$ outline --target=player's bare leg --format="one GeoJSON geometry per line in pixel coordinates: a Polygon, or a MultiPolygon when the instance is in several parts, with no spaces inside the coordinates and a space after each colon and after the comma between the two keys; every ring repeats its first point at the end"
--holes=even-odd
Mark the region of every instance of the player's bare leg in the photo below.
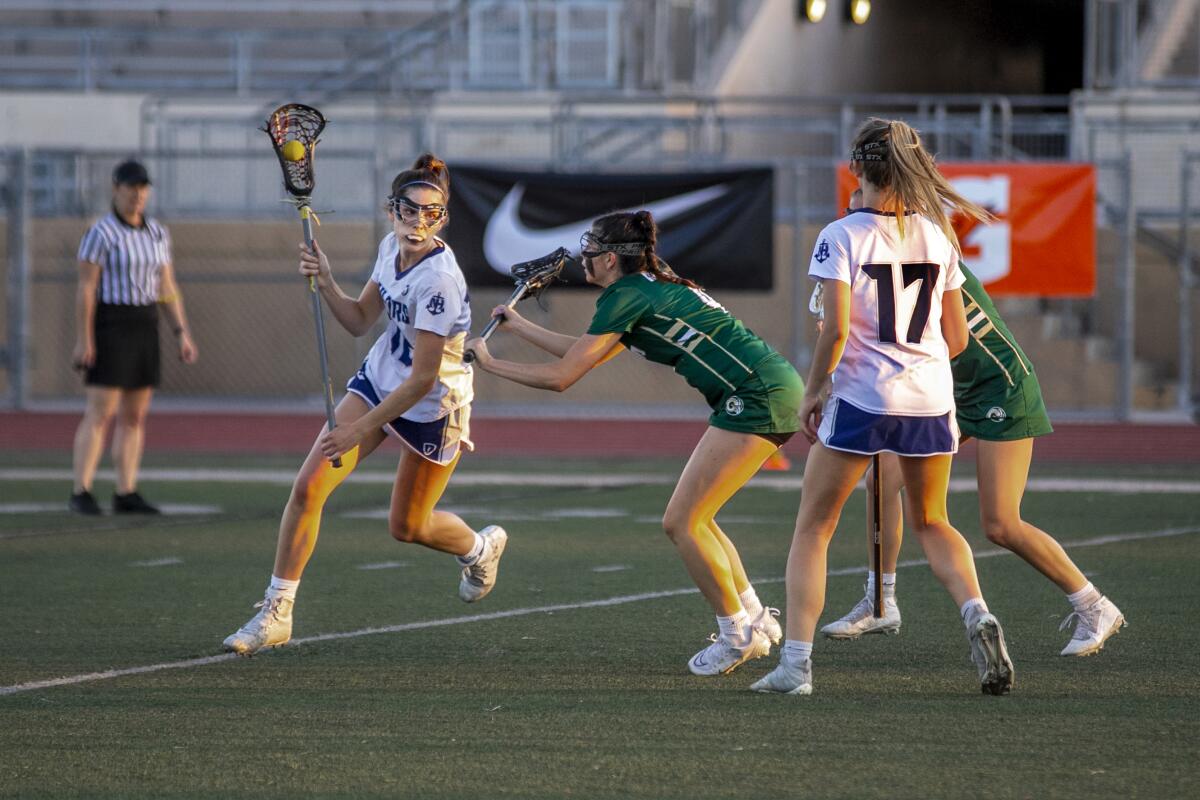
{"type": "MultiPolygon", "coordinates": [[[[298,473],[281,517],[273,575],[263,599],[256,606],[258,613],[223,642],[224,650],[250,656],[262,649],[278,646],[290,640],[293,623],[292,611],[300,578],[316,544],[324,503],[341,482],[383,441],[385,434],[380,429],[368,435],[353,449],[341,455],[342,466],[336,469],[321,453],[316,439],[298,473]]],[[[346,394],[334,412],[337,424],[349,424],[369,411],[366,403],[356,395],[346,394]]]]}
{"type": "Polygon", "coordinates": [[[871,457],[829,449],[818,442],[812,445],[805,466],[802,495],[793,538],[787,561],[786,577],[787,593],[786,639],[811,643],[825,599],[828,545],[835,531],[843,506],[867,468],[871,457]]]}
{"type": "MultiPolygon", "coordinates": [[[[381,429],[366,435],[359,445],[342,455],[342,467],[335,469],[327,458],[323,456],[315,440],[293,483],[291,492],[280,521],[276,555],[273,574],[278,578],[295,581],[299,580],[316,544],[324,504],[336,488],[350,475],[357,465],[379,446],[386,436],[381,429]]],[[[356,395],[348,393],[339,403],[335,411],[335,419],[340,426],[351,423],[370,411],[366,402],[356,395]]]]}
{"type": "Polygon", "coordinates": [[[1061,653],[1069,656],[1088,655],[1099,651],[1107,640],[1125,624],[1124,616],[1116,606],[1096,590],[1053,537],[1020,517],[1020,507],[1032,458],[1033,438],[1002,442],[978,441],[977,464],[981,519],[985,533],[990,541],[1015,553],[1057,585],[1068,597],[1075,611],[1064,620],[1064,628],[1076,621],[1074,636],[1061,653]]]}
{"type": "Polygon", "coordinates": [[[1014,684],[1015,672],[1007,652],[1003,631],[998,620],[989,611],[980,590],[970,545],[949,522],[946,501],[951,462],[951,455],[923,457],[900,457],[900,463],[905,485],[909,519],[934,573],[954,599],[964,622],[973,660],[977,668],[982,691],[991,694],[1006,694],[1014,684]]]}
{"type": "Polygon", "coordinates": [[[977,470],[981,520],[985,534],[991,542],[1015,553],[1053,582],[1067,594],[1079,591],[1089,582],[1053,537],[1022,519],[1020,509],[1032,456],[1033,438],[1001,442],[979,440],[977,444],[977,470]]]}
{"type": "Polygon", "coordinates": [[[756,472],[775,447],[760,437],[709,427],[693,452],[683,471],[666,509],[663,520],[664,530],[676,548],[689,574],[718,616],[727,616],[742,609],[734,575],[746,581],[745,572],[732,544],[722,532],[718,535],[708,524],[720,509],[756,472]],[[734,551],[735,559],[733,564],[726,549],[734,551]]]}
{"type": "Polygon", "coordinates": [[[848,453],[827,448],[818,441],[810,449],[805,466],[802,495],[786,569],[787,604],[786,635],[778,666],[749,687],[756,692],[807,695],[812,693],[812,649],[816,625],[824,605],[826,585],[827,551],[845,503],[870,463],[870,456],[848,453]]]}
{"type": "Polygon", "coordinates": [[[710,646],[699,652],[689,662],[689,669],[696,675],[726,674],[748,659],[769,653],[769,635],[756,627],[743,605],[742,594],[751,587],[734,545],[713,521],[719,510],[757,471],[777,446],[761,437],[709,427],[694,450],[680,477],[663,517],[664,531],[674,545],[691,577],[715,613],[720,632],[710,646]]]}
{"type": "MultiPolygon", "coordinates": [[[[820,632],[829,639],[853,640],[869,634],[895,634],[899,632],[902,620],[895,596],[895,576],[903,533],[903,519],[901,491],[903,484],[897,455],[889,453],[880,453],[882,491],[881,508],[882,570],[878,574],[868,555],[868,580],[864,588],[864,595],[846,615],[823,626],[820,632]],[[883,617],[874,616],[874,583],[877,579],[883,582],[883,617]]],[[[874,508],[874,484],[871,471],[874,467],[868,467],[866,480],[867,518],[869,522],[874,508]]],[[[873,525],[867,524],[866,529],[868,554],[873,551],[873,525]]]]}

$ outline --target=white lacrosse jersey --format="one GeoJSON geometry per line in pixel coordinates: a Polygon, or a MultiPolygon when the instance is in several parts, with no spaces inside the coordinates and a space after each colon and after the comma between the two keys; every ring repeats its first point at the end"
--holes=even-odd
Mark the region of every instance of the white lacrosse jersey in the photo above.
{"type": "Polygon", "coordinates": [[[401,415],[405,419],[420,422],[434,421],[471,402],[473,395],[473,369],[463,362],[464,348],[471,321],[468,292],[465,279],[449,246],[438,240],[438,246],[422,260],[401,273],[397,273],[398,242],[393,231],[381,241],[371,279],[378,284],[388,322],[387,327],[366,356],[362,370],[381,398],[393,391],[411,375],[416,331],[428,331],[447,337],[437,381],[430,393],[401,415]]]}
{"type": "Polygon", "coordinates": [[[943,414],[954,410],[953,385],[948,349],[940,328],[943,292],[960,288],[964,281],[954,246],[939,227],[923,215],[913,214],[905,219],[905,236],[901,239],[894,214],[862,208],[826,226],[819,235],[808,273],[812,278],[836,280],[851,286],[850,331],[843,355],[832,376],[832,394],[871,413],[923,416],[943,414]]]}

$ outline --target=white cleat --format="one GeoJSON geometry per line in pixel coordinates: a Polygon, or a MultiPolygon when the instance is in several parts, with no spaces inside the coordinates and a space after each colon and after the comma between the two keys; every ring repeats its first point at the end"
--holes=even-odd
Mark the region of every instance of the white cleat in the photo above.
{"type": "Polygon", "coordinates": [[[766,635],[755,628],[750,628],[750,642],[743,646],[736,645],[724,637],[715,634],[710,637],[712,644],[695,654],[688,662],[689,671],[699,676],[716,676],[730,673],[743,663],[752,659],[763,657],[769,654],[771,644],[766,635]]]}
{"type": "Polygon", "coordinates": [[[493,588],[497,579],[499,562],[507,543],[507,533],[501,526],[491,525],[479,532],[485,541],[483,553],[475,564],[463,568],[459,586],[459,596],[464,602],[473,603],[485,597],[493,588]]]}
{"type": "Polygon", "coordinates": [[[898,635],[901,624],[901,616],[894,596],[885,596],[883,602],[884,617],[880,618],[874,617],[874,599],[866,596],[856,604],[851,611],[841,618],[822,627],[819,631],[828,638],[846,640],[854,640],[866,634],[877,634],[898,635]]]}
{"type": "Polygon", "coordinates": [[[785,658],[781,658],[780,663],[775,669],[750,686],[750,690],[761,693],[778,693],[790,695],[812,695],[812,659],[806,659],[798,665],[794,665],[785,658]]]}
{"type": "Polygon", "coordinates": [[[274,647],[284,644],[290,640],[293,626],[292,612],[294,601],[286,598],[265,598],[254,606],[261,610],[236,632],[225,639],[223,643],[225,651],[245,656],[251,655],[262,649],[274,647]]]}
{"type": "Polygon", "coordinates": [[[1117,633],[1126,623],[1123,615],[1115,604],[1103,597],[1081,612],[1071,612],[1060,626],[1060,630],[1066,629],[1073,621],[1077,623],[1072,638],[1061,652],[1060,656],[1086,656],[1097,652],[1103,648],[1107,639],[1117,633]]]}
{"type": "Polygon", "coordinates": [[[989,613],[980,614],[968,628],[967,634],[970,646],[972,660],[978,669],[981,689],[983,693],[998,695],[1007,694],[1015,684],[1015,671],[1007,651],[1002,629],[996,617],[989,613]]]}
{"type": "Polygon", "coordinates": [[[778,609],[764,606],[761,612],[751,622],[752,628],[764,634],[771,644],[778,645],[783,639],[783,630],[777,619],[780,613],[778,609]]]}

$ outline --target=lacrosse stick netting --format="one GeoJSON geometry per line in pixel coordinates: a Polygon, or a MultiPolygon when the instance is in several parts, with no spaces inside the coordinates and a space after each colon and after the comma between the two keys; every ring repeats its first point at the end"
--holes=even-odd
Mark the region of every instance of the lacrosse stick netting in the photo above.
{"type": "MultiPolygon", "coordinates": [[[[285,187],[297,209],[301,218],[306,246],[313,248],[312,220],[315,216],[309,205],[309,199],[315,186],[314,149],[326,124],[324,116],[317,109],[301,104],[287,104],[277,109],[268,118],[262,129],[268,134],[282,169],[285,187]],[[299,142],[303,147],[302,158],[288,158],[284,147],[291,142],[299,142]]],[[[332,385],[329,374],[328,356],[322,305],[314,277],[309,282],[321,371],[328,430],[335,428],[332,385]]],[[[331,461],[333,467],[340,468],[342,464],[340,457],[331,461]]]]}

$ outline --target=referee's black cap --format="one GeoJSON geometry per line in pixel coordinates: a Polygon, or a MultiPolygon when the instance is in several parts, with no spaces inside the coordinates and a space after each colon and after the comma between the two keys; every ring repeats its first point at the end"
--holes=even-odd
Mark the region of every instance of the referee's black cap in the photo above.
{"type": "Polygon", "coordinates": [[[113,172],[113,183],[119,185],[144,185],[151,184],[150,176],[144,165],[135,160],[127,160],[117,165],[113,172]]]}

